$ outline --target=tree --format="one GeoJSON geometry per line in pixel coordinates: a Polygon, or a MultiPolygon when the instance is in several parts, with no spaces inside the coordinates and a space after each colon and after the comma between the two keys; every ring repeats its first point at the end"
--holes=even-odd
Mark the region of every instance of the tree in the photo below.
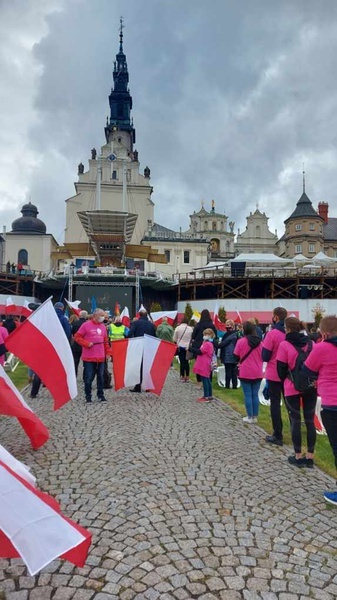
{"type": "Polygon", "coordinates": [[[187,303],[185,307],[184,316],[188,321],[188,323],[191,319],[193,314],[193,310],[190,303],[187,303]]]}
{"type": "Polygon", "coordinates": [[[312,309],[311,311],[314,318],[314,323],[316,328],[320,327],[319,326],[319,324],[324,315],[325,311],[324,307],[317,303],[312,309]]]}
{"type": "Polygon", "coordinates": [[[150,313],[157,312],[163,311],[160,303],[156,302],[152,302],[150,308],[150,313]]]}
{"type": "Polygon", "coordinates": [[[225,323],[227,319],[227,313],[224,307],[220,307],[218,313],[218,317],[220,321],[220,322],[225,323]]]}

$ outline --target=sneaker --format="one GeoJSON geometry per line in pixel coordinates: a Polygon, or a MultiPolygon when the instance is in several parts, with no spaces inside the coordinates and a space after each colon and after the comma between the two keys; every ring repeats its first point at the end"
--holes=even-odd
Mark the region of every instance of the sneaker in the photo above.
{"type": "Polygon", "coordinates": [[[306,467],[312,469],[314,468],[314,459],[308,458],[306,460],[306,467]]]}
{"type": "Polygon", "coordinates": [[[267,435],[265,439],[268,443],[280,446],[283,446],[283,440],[278,438],[274,435],[267,435]]]}
{"type": "Polygon", "coordinates": [[[198,397],[197,402],[202,403],[208,403],[210,402],[209,398],[203,397],[200,398],[199,399],[198,397]]]}
{"type": "Polygon", "coordinates": [[[258,417],[252,417],[252,423],[256,424],[257,422],[258,424],[258,417]]]}
{"type": "Polygon", "coordinates": [[[87,403],[92,403],[92,399],[89,397],[87,397],[86,400],[87,403]]]}
{"type": "Polygon", "coordinates": [[[103,396],[98,399],[102,402],[106,402],[108,400],[103,396]]]}
{"type": "Polygon", "coordinates": [[[296,466],[300,468],[306,467],[307,459],[304,457],[299,458],[297,459],[295,455],[292,455],[288,457],[288,463],[294,466],[296,466]]]}
{"type": "Polygon", "coordinates": [[[326,502],[330,503],[331,504],[337,506],[337,492],[324,492],[323,496],[326,502]]]}
{"type": "Polygon", "coordinates": [[[135,386],[135,387],[129,390],[130,392],[137,393],[141,393],[141,387],[139,386],[140,387],[135,386]]]}
{"type": "Polygon", "coordinates": [[[37,395],[32,394],[31,393],[29,397],[32,399],[38,398],[37,397],[37,395]]]}
{"type": "Polygon", "coordinates": [[[243,421],[243,422],[251,424],[254,422],[252,417],[247,416],[242,419],[243,421]]]}
{"type": "Polygon", "coordinates": [[[185,380],[184,378],[185,383],[189,382],[189,377],[185,377],[185,380]]]}

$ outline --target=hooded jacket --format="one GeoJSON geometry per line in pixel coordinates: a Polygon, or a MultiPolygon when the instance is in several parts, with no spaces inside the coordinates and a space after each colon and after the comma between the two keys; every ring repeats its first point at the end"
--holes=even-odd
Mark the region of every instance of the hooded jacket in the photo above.
{"type": "Polygon", "coordinates": [[[337,337],[332,337],[320,343],[314,345],[313,349],[304,364],[304,370],[310,375],[318,375],[317,388],[318,386],[318,394],[321,398],[322,407],[337,410],[337,396],[336,392],[337,382],[337,337]]]}
{"type": "Polygon", "coordinates": [[[314,345],[308,336],[303,333],[293,332],[286,334],[285,340],[280,343],[277,353],[277,371],[281,381],[284,381],[284,392],[286,397],[294,396],[299,394],[291,380],[287,376],[289,371],[294,370],[299,351],[303,350],[305,352],[311,348],[309,347],[314,345]]]}
{"type": "Polygon", "coordinates": [[[262,346],[262,357],[263,361],[268,363],[265,376],[267,380],[278,382],[280,382],[279,376],[277,372],[276,357],[279,345],[285,338],[285,334],[284,321],[278,321],[274,326],[272,330],[267,333],[263,341],[262,346]]]}
{"type": "Polygon", "coordinates": [[[220,348],[220,359],[223,364],[237,364],[237,359],[234,354],[234,350],[236,346],[238,339],[238,333],[234,330],[228,330],[224,335],[221,340],[218,347],[220,348]]]}
{"type": "Polygon", "coordinates": [[[234,350],[235,358],[239,360],[239,374],[240,380],[245,380],[252,381],[261,380],[263,377],[262,345],[261,340],[258,335],[247,335],[238,340],[234,350]]]}

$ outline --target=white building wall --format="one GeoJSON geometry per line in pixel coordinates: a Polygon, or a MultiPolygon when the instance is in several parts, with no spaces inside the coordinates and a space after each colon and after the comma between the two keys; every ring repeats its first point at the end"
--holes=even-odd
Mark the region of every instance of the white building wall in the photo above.
{"type": "Polygon", "coordinates": [[[31,270],[42,272],[48,272],[53,268],[51,256],[51,253],[57,244],[52,235],[48,234],[42,235],[28,235],[16,233],[9,233],[6,235],[5,256],[5,263],[9,262],[17,264],[18,260],[18,254],[21,249],[25,249],[28,253],[28,264],[31,270]]]}

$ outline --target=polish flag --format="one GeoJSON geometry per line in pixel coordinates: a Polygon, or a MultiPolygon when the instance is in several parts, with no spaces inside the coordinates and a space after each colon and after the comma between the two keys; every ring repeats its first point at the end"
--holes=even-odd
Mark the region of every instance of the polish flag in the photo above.
{"type": "Polygon", "coordinates": [[[128,329],[130,326],[130,319],[129,310],[126,306],[121,313],[120,316],[122,320],[123,325],[125,325],[128,329]]]}
{"type": "Polygon", "coordinates": [[[119,316],[120,314],[120,306],[117,300],[115,303],[115,305],[114,312],[115,316],[119,316]]]}
{"type": "Polygon", "coordinates": [[[161,324],[163,319],[163,317],[167,316],[167,321],[169,325],[173,326],[174,323],[177,315],[177,311],[170,311],[162,312],[164,311],[160,311],[158,312],[152,312],[151,314],[151,318],[155,326],[157,326],[161,324]]]}
{"type": "Polygon", "coordinates": [[[6,300],[6,304],[0,305],[0,314],[12,315],[23,316],[28,317],[32,311],[28,307],[28,302],[25,298],[23,306],[14,302],[10,295],[6,300]]]}
{"type": "MultiPolygon", "coordinates": [[[[0,364],[0,415],[16,417],[30,440],[32,447],[36,449],[42,446],[49,438],[49,431],[43,423],[26,403],[20,393],[10,379],[0,364]]],[[[9,337],[6,340],[6,345],[9,337]]]]}
{"type": "Polygon", "coordinates": [[[140,373],[143,354],[144,340],[144,337],[132,338],[113,341],[111,349],[112,362],[115,386],[116,391],[124,387],[129,387],[134,386],[140,382],[140,373]]]}
{"type": "Polygon", "coordinates": [[[21,477],[31,485],[36,487],[36,479],[30,472],[30,468],[23,463],[18,460],[11,454],[0,444],[0,459],[4,464],[21,477]]]}
{"type": "Polygon", "coordinates": [[[77,394],[77,384],[73,358],[70,345],[57,315],[49,298],[21,324],[21,326],[11,333],[6,340],[6,348],[27,365],[39,376],[54,398],[54,410],[58,409],[71,399],[75,398],[77,394]]]}
{"type": "Polygon", "coordinates": [[[23,309],[22,311],[22,315],[26,317],[31,316],[29,315],[33,312],[32,311],[29,307],[29,303],[25,298],[24,303],[23,309]]]}
{"type": "Polygon", "coordinates": [[[11,296],[8,296],[6,300],[6,314],[16,314],[16,307],[11,296]]]}
{"type": "Polygon", "coordinates": [[[141,310],[146,311],[146,310],[143,304],[141,304],[135,316],[137,317],[135,318],[139,318],[140,314],[140,312],[141,310]]]}
{"type": "Polygon", "coordinates": [[[219,331],[226,331],[226,328],[225,323],[221,322],[218,315],[219,310],[219,306],[217,302],[216,304],[213,315],[213,321],[215,328],[219,331]]]}
{"type": "Polygon", "coordinates": [[[236,315],[237,315],[234,319],[234,323],[238,324],[242,324],[242,318],[240,313],[237,309],[236,311],[236,315]]]}
{"type": "Polygon", "coordinates": [[[142,388],[150,391],[159,396],[161,393],[170,367],[176,351],[176,344],[144,334],[143,366],[143,375],[142,388]]]}
{"type": "Polygon", "coordinates": [[[57,502],[50,496],[39,491],[13,470],[4,462],[0,460],[0,558],[12,558],[21,557],[25,563],[31,576],[37,573],[55,559],[59,557],[73,562],[76,566],[83,567],[87,556],[91,541],[91,534],[86,530],[60,513],[60,508],[57,502]]]}
{"type": "Polygon", "coordinates": [[[68,301],[66,298],[65,301],[74,314],[78,316],[82,309],[79,306],[81,302],[80,300],[72,301],[68,301]]]}

